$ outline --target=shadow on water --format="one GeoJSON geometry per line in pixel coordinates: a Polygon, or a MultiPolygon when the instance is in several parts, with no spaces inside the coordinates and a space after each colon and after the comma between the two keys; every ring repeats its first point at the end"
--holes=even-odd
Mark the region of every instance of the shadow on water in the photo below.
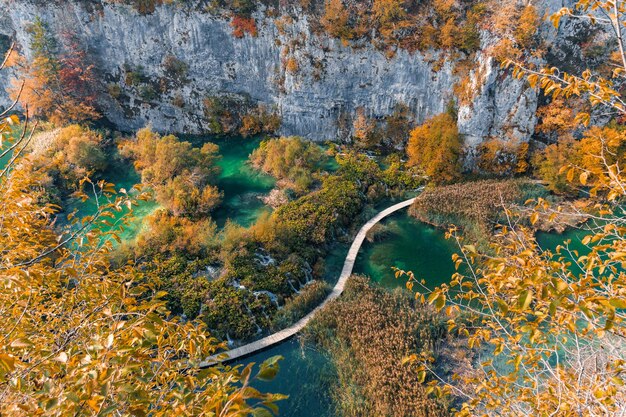
{"type": "MultiPolygon", "coordinates": [[[[334,417],[330,395],[330,388],[336,377],[333,366],[327,356],[311,347],[302,347],[296,339],[292,339],[239,362],[244,365],[253,362],[258,364],[271,357],[278,355],[285,357],[280,363],[280,370],[276,378],[271,381],[254,381],[253,386],[263,392],[281,393],[290,397],[278,403],[281,417],[334,417]]],[[[258,372],[258,365],[253,369],[258,372]]]]}

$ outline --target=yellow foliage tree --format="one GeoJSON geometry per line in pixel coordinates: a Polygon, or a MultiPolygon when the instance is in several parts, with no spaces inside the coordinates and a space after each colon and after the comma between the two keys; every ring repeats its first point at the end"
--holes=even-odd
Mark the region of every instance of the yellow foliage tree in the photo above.
{"type": "Polygon", "coordinates": [[[325,4],[324,14],[321,19],[321,23],[326,31],[332,36],[345,40],[351,39],[353,35],[349,25],[349,20],[350,16],[348,11],[344,5],[342,0],[327,0],[325,4]]]}
{"type": "Polygon", "coordinates": [[[507,141],[495,138],[485,142],[478,147],[478,166],[482,172],[491,173],[498,175],[511,175],[524,173],[528,168],[528,154],[529,146],[527,142],[520,143],[515,140],[509,140],[507,141]]]}
{"type": "Polygon", "coordinates": [[[152,188],[156,193],[157,201],[175,215],[194,217],[206,215],[216,207],[221,200],[221,193],[213,184],[220,170],[216,163],[219,158],[219,147],[211,142],[206,143],[200,148],[194,148],[189,142],[181,141],[172,135],[162,137],[147,127],[137,132],[136,140],[128,140],[121,144],[121,150],[122,154],[134,160],[135,167],[142,174],[142,182],[152,188]]]}
{"type": "Polygon", "coordinates": [[[460,167],[461,141],[455,119],[449,113],[443,113],[429,119],[422,125],[412,130],[407,148],[408,162],[409,166],[416,166],[422,169],[431,180],[436,183],[446,183],[455,180],[460,174],[460,167]]]}
{"type": "Polygon", "coordinates": [[[95,108],[95,96],[93,86],[95,79],[91,66],[86,63],[85,54],[71,37],[68,38],[67,52],[63,55],[59,54],[56,40],[51,37],[43,21],[38,18],[28,27],[31,37],[31,48],[34,52],[31,61],[22,58],[17,60],[19,78],[14,80],[13,87],[10,92],[14,99],[19,99],[23,107],[28,106],[31,115],[49,120],[54,123],[75,122],[98,118],[99,114],[95,108]]]}
{"type": "MultiPolygon", "coordinates": [[[[2,150],[2,156],[9,159],[0,173],[0,245],[2,249],[0,256],[0,415],[23,416],[107,416],[111,415],[192,416],[202,415],[227,416],[267,415],[275,409],[273,401],[281,397],[262,394],[249,386],[252,376],[250,367],[199,369],[199,363],[224,345],[209,336],[201,322],[184,323],[170,318],[161,293],[155,293],[142,277],[143,272],[129,265],[113,269],[108,260],[112,239],[117,239],[117,229],[106,235],[99,226],[126,207],[132,207],[133,201],[126,193],[116,193],[113,184],[99,182],[92,187],[98,210],[63,229],[56,225],[57,208],[45,203],[45,180],[39,171],[30,169],[31,160],[28,151],[33,135],[25,129],[2,150]]],[[[6,135],[17,119],[0,114],[0,135],[6,135]]],[[[268,378],[275,374],[277,367],[275,358],[262,366],[259,377],[268,378]]]]}
{"type": "MultiPolygon", "coordinates": [[[[564,173],[565,177],[554,179],[554,187],[565,182],[590,195],[585,211],[567,210],[539,198],[531,208],[503,207],[504,219],[493,238],[490,250],[485,252],[464,241],[453,227],[449,233],[459,244],[460,253],[453,258],[458,270],[448,285],[418,295],[423,301],[434,305],[449,315],[449,328],[467,339],[469,348],[480,349],[482,358],[472,374],[458,375],[458,380],[445,380],[433,372],[431,392],[452,394],[461,400],[459,416],[486,415],[617,416],[626,411],[626,271],[626,231],[623,206],[626,196],[626,179],[623,174],[625,137],[620,129],[593,127],[579,143],[564,142],[548,148],[544,168],[551,178],[564,173]],[[553,250],[542,249],[525,219],[534,224],[543,215],[557,223],[563,214],[586,223],[578,227],[588,232],[582,240],[584,251],[575,250],[568,240],[553,250]]],[[[612,34],[618,58],[612,80],[586,70],[580,74],[569,74],[557,68],[531,69],[521,62],[509,61],[518,76],[527,76],[530,83],[556,98],[586,97],[593,104],[622,117],[626,114],[623,96],[615,87],[626,72],[626,56],[621,36],[626,10],[625,1],[581,1],[573,9],[565,8],[551,18],[556,25],[561,18],[583,19],[612,34]]],[[[422,379],[432,370],[427,352],[413,356],[423,365],[422,379]]],[[[577,122],[590,123],[590,115],[579,114],[577,122]]]]}
{"type": "Polygon", "coordinates": [[[537,112],[540,122],[537,126],[536,131],[545,135],[556,135],[560,141],[572,136],[572,132],[577,126],[575,119],[575,113],[571,106],[572,99],[567,104],[563,98],[557,98],[548,104],[539,108],[537,112]]]}
{"type": "Polygon", "coordinates": [[[376,122],[373,120],[367,117],[363,108],[358,108],[356,114],[356,116],[353,122],[354,136],[356,145],[364,149],[368,149],[379,144],[380,140],[377,130],[376,122]]]}
{"type": "Polygon", "coordinates": [[[404,0],[374,0],[371,9],[375,24],[379,26],[382,37],[386,40],[390,40],[394,38],[395,32],[408,25],[407,15],[404,0]]]}

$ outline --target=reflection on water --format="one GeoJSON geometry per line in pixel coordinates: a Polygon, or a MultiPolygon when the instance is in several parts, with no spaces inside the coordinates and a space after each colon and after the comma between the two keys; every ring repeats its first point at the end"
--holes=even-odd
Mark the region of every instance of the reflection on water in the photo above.
{"type": "Polygon", "coordinates": [[[248,163],[248,157],[259,145],[261,138],[250,138],[231,137],[211,141],[219,145],[222,158],[218,164],[222,170],[220,177],[217,183],[218,188],[223,191],[224,197],[222,203],[212,215],[219,227],[223,227],[228,218],[245,227],[251,226],[262,213],[272,211],[261,201],[260,197],[269,193],[275,185],[275,181],[272,177],[254,170],[248,163]]]}

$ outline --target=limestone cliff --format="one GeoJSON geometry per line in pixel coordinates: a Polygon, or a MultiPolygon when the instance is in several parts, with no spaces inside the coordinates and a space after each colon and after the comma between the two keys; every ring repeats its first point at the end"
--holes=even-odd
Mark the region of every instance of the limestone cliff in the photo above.
{"type": "MultiPolygon", "coordinates": [[[[0,0],[0,5],[5,11],[0,24],[0,31],[17,39],[20,49],[28,56],[29,37],[24,24],[40,16],[55,35],[69,30],[77,34],[98,69],[104,85],[115,85],[123,87],[116,98],[103,93],[106,116],[122,130],[132,130],[150,123],[157,131],[199,133],[210,131],[203,107],[203,99],[210,96],[229,94],[277,107],[282,117],[281,134],[299,135],[315,140],[335,139],[359,106],[372,118],[388,115],[398,103],[405,103],[418,121],[443,111],[453,95],[452,88],[456,81],[452,62],[436,65],[437,51],[426,55],[399,50],[392,58],[370,46],[355,48],[314,32],[308,17],[303,15],[288,25],[277,26],[275,19],[265,18],[261,12],[257,13],[258,36],[233,37],[229,20],[209,13],[175,6],[160,6],[150,15],[140,15],[128,6],[104,4],[97,12],[74,0],[47,2],[31,0],[0,0]],[[124,87],[123,79],[131,69],[140,69],[145,77],[154,81],[164,76],[163,60],[170,54],[188,65],[186,81],[164,93],[146,96],[124,87]],[[293,57],[298,63],[297,71],[286,71],[285,60],[293,57]]],[[[459,108],[459,128],[472,146],[491,136],[510,137],[527,140],[534,130],[537,94],[522,81],[513,79],[503,72],[494,61],[479,52],[473,76],[476,93],[473,102],[459,108]]],[[[544,10],[560,7],[561,1],[547,0],[540,6],[544,10]]],[[[488,44],[490,36],[484,35],[483,44],[488,44]]],[[[7,77],[3,74],[0,83],[7,83],[7,77]]]]}

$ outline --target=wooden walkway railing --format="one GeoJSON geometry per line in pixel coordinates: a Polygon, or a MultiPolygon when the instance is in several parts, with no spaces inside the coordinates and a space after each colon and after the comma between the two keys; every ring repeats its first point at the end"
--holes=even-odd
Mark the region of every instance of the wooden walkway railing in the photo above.
{"type": "Polygon", "coordinates": [[[331,301],[339,297],[345,289],[346,282],[352,273],[356,258],[369,230],[384,218],[395,212],[411,205],[415,199],[415,197],[392,206],[380,212],[366,223],[359,231],[352,243],[344,263],[342,271],[338,280],[332,291],[322,303],[307,315],[291,326],[251,343],[239,347],[229,351],[211,356],[205,361],[201,363],[200,367],[206,368],[221,363],[225,363],[246,357],[289,339],[303,329],[320,309],[321,309],[331,301]]]}

